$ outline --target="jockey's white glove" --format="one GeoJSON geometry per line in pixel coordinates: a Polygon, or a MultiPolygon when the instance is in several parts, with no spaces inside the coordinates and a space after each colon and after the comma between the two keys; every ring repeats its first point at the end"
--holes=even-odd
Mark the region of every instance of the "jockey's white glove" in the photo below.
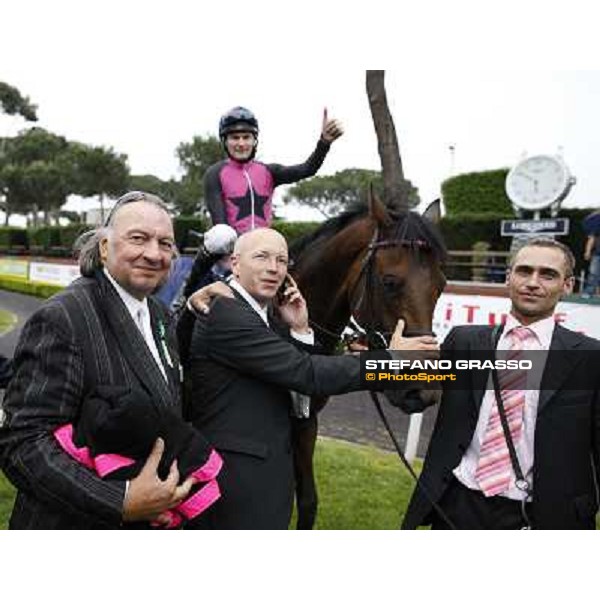
{"type": "Polygon", "coordinates": [[[205,232],[203,242],[205,249],[211,254],[231,254],[237,239],[237,233],[233,228],[225,224],[217,224],[205,232]]]}

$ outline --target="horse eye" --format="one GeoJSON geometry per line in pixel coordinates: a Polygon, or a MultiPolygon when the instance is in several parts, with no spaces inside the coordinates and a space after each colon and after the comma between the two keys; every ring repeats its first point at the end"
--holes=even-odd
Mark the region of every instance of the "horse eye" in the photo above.
{"type": "Polygon", "coordinates": [[[382,279],[383,289],[385,296],[393,296],[397,295],[401,292],[403,285],[403,281],[392,275],[385,275],[382,279]]]}

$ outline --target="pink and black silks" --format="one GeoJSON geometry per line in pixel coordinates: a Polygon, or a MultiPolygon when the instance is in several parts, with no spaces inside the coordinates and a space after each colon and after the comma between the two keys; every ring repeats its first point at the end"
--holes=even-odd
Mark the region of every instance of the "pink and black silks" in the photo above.
{"type": "Polygon", "coordinates": [[[158,474],[161,479],[167,478],[172,463],[176,458],[181,482],[191,476],[196,482],[189,496],[178,505],[164,514],[170,519],[167,528],[177,528],[186,520],[191,520],[205,511],[220,498],[221,494],[217,478],[222,466],[222,459],[201,434],[168,407],[159,406],[142,390],[119,386],[98,386],[83,402],[81,416],[77,423],[64,425],[54,431],[54,436],[63,450],[80,463],[93,470],[102,478],[124,480],[130,480],[136,477],[143,467],[158,437],[164,439],[165,447],[158,469],[158,474]]]}

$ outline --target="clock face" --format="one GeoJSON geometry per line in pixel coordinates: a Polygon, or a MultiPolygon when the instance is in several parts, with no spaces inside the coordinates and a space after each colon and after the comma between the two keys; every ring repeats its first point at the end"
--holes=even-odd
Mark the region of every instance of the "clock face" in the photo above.
{"type": "Polygon", "coordinates": [[[517,164],[508,174],[505,185],[507,195],[516,206],[528,210],[538,210],[548,207],[565,194],[570,186],[570,176],[568,170],[562,160],[556,157],[547,155],[531,156],[517,164]]]}

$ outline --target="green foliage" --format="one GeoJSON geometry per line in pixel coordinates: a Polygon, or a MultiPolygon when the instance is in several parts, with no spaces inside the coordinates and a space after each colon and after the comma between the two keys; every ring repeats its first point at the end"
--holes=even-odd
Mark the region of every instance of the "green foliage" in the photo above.
{"type": "Polygon", "coordinates": [[[446,216],[441,220],[440,228],[448,250],[470,250],[477,241],[487,241],[490,245],[490,249],[495,250],[507,250],[510,244],[510,238],[503,238],[500,234],[500,219],[489,214],[467,214],[463,215],[458,215],[446,216]]]}
{"type": "Polygon", "coordinates": [[[103,195],[117,196],[121,195],[129,189],[129,172],[126,155],[116,153],[112,148],[92,147],[76,142],[71,142],[69,147],[64,166],[71,174],[71,192],[84,196],[103,195]]]}
{"type": "Polygon", "coordinates": [[[3,112],[9,115],[19,115],[28,121],[37,121],[37,106],[31,103],[28,97],[22,95],[18,89],[4,82],[0,82],[0,106],[3,112]]]}
{"type": "Polygon", "coordinates": [[[178,247],[182,250],[187,247],[197,247],[200,243],[199,239],[188,233],[190,229],[202,234],[209,226],[207,220],[200,217],[182,216],[174,218],[173,223],[176,242],[178,247]]]}
{"type": "Polygon", "coordinates": [[[444,181],[442,185],[442,193],[447,216],[453,216],[467,214],[492,214],[498,217],[512,218],[514,214],[510,201],[505,193],[505,180],[509,169],[494,170],[462,174],[444,181]]]}
{"type": "MultiPolygon", "coordinates": [[[[500,232],[501,220],[516,218],[512,215],[503,217],[490,214],[465,214],[463,215],[445,216],[442,220],[440,226],[443,237],[449,250],[471,250],[476,243],[483,241],[489,243],[489,250],[506,251],[510,249],[512,237],[501,237],[500,232]]],[[[592,209],[562,209],[557,216],[570,219],[570,229],[568,235],[558,237],[557,240],[566,244],[573,252],[577,261],[576,268],[576,275],[585,266],[582,260],[586,238],[582,225],[583,219],[594,210],[592,209]]]]}
{"type": "Polygon", "coordinates": [[[46,251],[53,247],[57,247],[61,245],[61,227],[57,226],[47,226],[45,227],[40,227],[28,230],[29,244],[31,248],[35,247],[40,249],[46,251]]]}
{"type": "Polygon", "coordinates": [[[49,162],[68,150],[69,146],[65,137],[54,134],[40,127],[34,127],[20,132],[17,136],[10,138],[4,139],[6,156],[5,157],[10,163],[18,165],[27,165],[38,161],[49,162]]]}
{"type": "MultiPolygon", "coordinates": [[[[380,198],[383,193],[383,181],[380,171],[353,168],[341,171],[329,176],[317,176],[301,182],[290,188],[284,198],[285,203],[295,203],[317,209],[326,217],[334,217],[357,203],[366,201],[371,185],[380,198]]],[[[411,183],[407,182],[411,187],[410,195],[411,207],[416,206],[419,202],[418,190],[411,183]]]]}
{"type": "Polygon", "coordinates": [[[0,227],[0,249],[6,249],[14,247],[28,248],[28,234],[27,229],[9,226],[0,227]]]}
{"type": "Polygon", "coordinates": [[[64,203],[69,192],[69,171],[62,165],[60,158],[68,151],[68,142],[64,137],[58,136],[38,127],[34,127],[12,138],[0,140],[4,151],[0,157],[0,192],[5,196],[7,212],[25,214],[33,210],[37,217],[37,210],[44,210],[48,216],[49,211],[59,208],[64,203]]]}
{"type": "Polygon", "coordinates": [[[57,208],[65,202],[67,193],[66,176],[60,169],[55,160],[58,155],[66,150],[67,143],[65,138],[52,134],[40,128],[33,128],[13,138],[2,140],[4,152],[0,159],[0,178],[3,193],[6,199],[6,208],[8,212],[25,214],[33,210],[49,210],[57,208]]]}
{"type": "Polygon", "coordinates": [[[199,204],[199,198],[194,191],[188,180],[180,181],[173,179],[165,181],[153,175],[131,175],[129,188],[132,190],[139,190],[149,192],[157,195],[174,208],[176,214],[190,216],[198,212],[199,204]]]}
{"type": "Polygon", "coordinates": [[[0,289],[3,289],[46,299],[52,296],[63,289],[63,287],[43,283],[33,282],[12,278],[4,276],[0,276],[0,289]]]}
{"type": "Polygon", "coordinates": [[[292,202],[318,209],[325,217],[330,217],[340,213],[350,206],[366,199],[370,186],[373,185],[380,195],[383,188],[382,178],[380,172],[361,169],[347,169],[328,176],[317,176],[298,183],[289,189],[284,198],[285,204],[292,202]]]}
{"type": "Polygon", "coordinates": [[[204,195],[203,186],[198,185],[191,179],[184,177],[180,182],[173,182],[174,188],[174,199],[173,201],[174,207],[178,214],[188,216],[203,214],[204,200],[203,202],[204,195]],[[200,193],[200,187],[203,189],[200,193]]]}
{"type": "Polygon", "coordinates": [[[130,175],[128,188],[131,190],[142,191],[150,193],[158,196],[167,202],[171,202],[172,199],[169,196],[171,192],[170,186],[170,182],[163,180],[156,176],[149,174],[143,175],[130,175]]]}
{"type": "Polygon", "coordinates": [[[70,251],[72,250],[75,240],[84,232],[90,229],[89,225],[83,224],[72,224],[60,228],[60,238],[59,245],[64,248],[70,251]]]}
{"type": "Polygon", "coordinates": [[[0,195],[5,196],[5,207],[8,213],[28,214],[33,213],[34,225],[37,225],[37,214],[39,210],[44,211],[46,224],[51,213],[57,216],[69,193],[76,193],[84,196],[101,195],[119,195],[128,189],[129,174],[125,156],[116,153],[111,149],[87,146],[77,142],[71,142],[61,137],[36,126],[11,138],[0,139],[0,147],[4,149],[0,156],[0,195]]]}
{"type": "Polygon", "coordinates": [[[203,177],[206,171],[211,165],[220,161],[224,158],[221,142],[215,136],[195,136],[191,142],[183,142],[176,148],[176,154],[184,173],[177,190],[177,196],[174,200],[176,208],[180,214],[191,215],[198,212],[203,203],[204,195],[203,177]]]}
{"type": "Polygon", "coordinates": [[[274,221],[271,227],[281,233],[286,239],[289,245],[299,238],[315,230],[321,223],[309,222],[296,222],[274,221]]]}

